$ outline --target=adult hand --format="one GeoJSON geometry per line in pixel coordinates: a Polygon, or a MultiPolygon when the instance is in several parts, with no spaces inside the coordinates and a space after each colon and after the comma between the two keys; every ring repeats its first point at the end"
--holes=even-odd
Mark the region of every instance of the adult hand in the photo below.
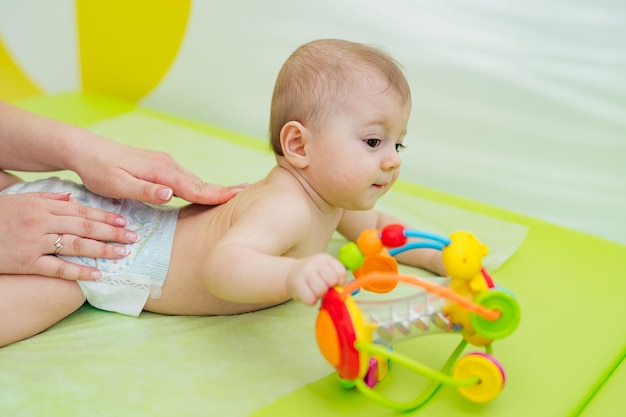
{"type": "Polygon", "coordinates": [[[58,253],[70,256],[121,258],[128,253],[124,246],[104,242],[132,243],[137,240],[137,234],[124,228],[128,222],[121,216],[69,202],[70,193],[27,193],[0,196],[0,274],[33,274],[75,280],[98,279],[102,274],[97,270],[89,267],[76,265],[51,255],[58,253]],[[57,253],[57,241],[63,247],[57,253]]]}
{"type": "Polygon", "coordinates": [[[74,163],[76,171],[86,186],[95,193],[112,198],[129,198],[155,204],[168,203],[174,195],[193,203],[212,205],[225,203],[236,195],[246,185],[228,186],[205,183],[198,177],[181,166],[168,153],[125,146],[111,141],[103,141],[97,136],[93,141],[83,141],[80,145],[89,147],[89,151],[83,151],[88,158],[76,158],[74,163]]]}
{"type": "Polygon", "coordinates": [[[193,203],[208,204],[218,204],[226,202],[240,191],[242,186],[228,187],[205,183],[196,176],[183,168],[167,153],[130,147],[105,138],[85,129],[40,116],[0,101],[0,169],[39,172],[69,169],[77,172],[86,186],[95,193],[114,198],[129,198],[155,204],[167,203],[175,195],[193,203]]]}

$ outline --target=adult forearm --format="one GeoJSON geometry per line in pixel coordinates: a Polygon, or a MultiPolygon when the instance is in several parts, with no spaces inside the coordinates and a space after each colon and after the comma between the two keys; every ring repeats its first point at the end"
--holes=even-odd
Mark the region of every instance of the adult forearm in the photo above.
{"type": "Polygon", "coordinates": [[[16,107],[7,103],[0,101],[0,168],[24,171],[52,171],[64,169],[71,169],[72,159],[77,157],[77,153],[80,152],[78,144],[80,138],[86,131],[80,128],[35,114],[16,107]]]}

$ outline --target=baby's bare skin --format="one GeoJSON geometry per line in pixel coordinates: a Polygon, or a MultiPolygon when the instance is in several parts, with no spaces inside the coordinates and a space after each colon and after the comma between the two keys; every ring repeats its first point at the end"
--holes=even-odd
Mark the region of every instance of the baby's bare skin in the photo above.
{"type": "MultiPolygon", "coordinates": [[[[217,315],[242,313],[269,307],[287,301],[288,297],[275,302],[261,303],[240,303],[226,301],[215,296],[207,288],[204,281],[211,279],[204,270],[204,263],[197,261],[207,257],[213,247],[239,218],[248,211],[251,204],[262,195],[266,195],[276,189],[286,189],[295,194],[305,194],[304,190],[291,174],[280,168],[276,168],[263,181],[249,186],[229,202],[218,206],[189,205],[181,209],[175,233],[172,256],[167,278],[164,285],[161,299],[149,298],[144,310],[162,314],[183,315],[217,315]]],[[[302,235],[302,240],[283,255],[289,257],[300,258],[324,251],[337,226],[339,219],[338,215],[336,221],[330,223],[319,217],[311,229],[312,233],[302,235]]],[[[316,211],[314,206],[311,211],[316,211]]]]}

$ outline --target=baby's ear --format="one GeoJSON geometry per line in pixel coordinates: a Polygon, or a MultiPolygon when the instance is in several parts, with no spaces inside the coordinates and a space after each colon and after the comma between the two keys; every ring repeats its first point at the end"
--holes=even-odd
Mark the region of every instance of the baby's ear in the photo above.
{"type": "Polygon", "coordinates": [[[283,126],[280,135],[280,141],[284,156],[293,167],[298,168],[305,168],[308,164],[307,142],[308,132],[306,128],[300,123],[296,121],[290,121],[283,126]]]}

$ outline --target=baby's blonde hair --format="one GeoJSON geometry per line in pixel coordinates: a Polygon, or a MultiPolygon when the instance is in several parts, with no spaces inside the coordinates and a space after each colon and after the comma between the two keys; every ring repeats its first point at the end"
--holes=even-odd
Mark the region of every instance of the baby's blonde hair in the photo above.
{"type": "Polygon", "coordinates": [[[280,139],[280,133],[283,126],[290,121],[297,121],[310,128],[314,128],[326,118],[339,113],[353,90],[363,85],[363,82],[381,76],[388,81],[388,88],[399,95],[403,102],[411,102],[409,85],[397,62],[384,51],[373,46],[337,39],[323,39],[306,43],[295,51],[287,60],[279,72],[275,85],[271,104],[270,123],[270,143],[275,154],[283,155],[280,139]]]}

